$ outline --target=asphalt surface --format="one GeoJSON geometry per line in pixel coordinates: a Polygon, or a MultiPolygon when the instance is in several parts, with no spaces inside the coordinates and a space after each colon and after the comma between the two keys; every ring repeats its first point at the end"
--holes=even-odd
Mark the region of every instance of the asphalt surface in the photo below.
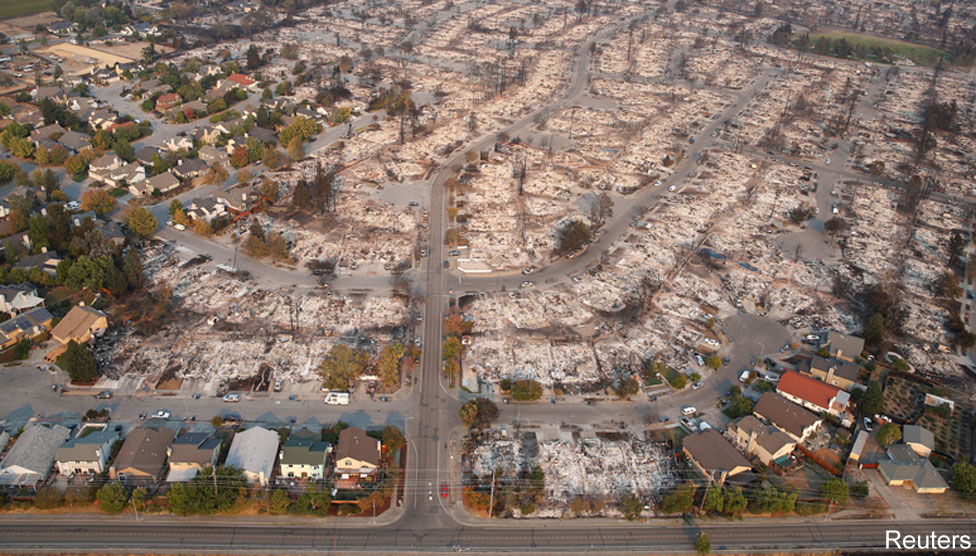
{"type": "Polygon", "coordinates": [[[971,519],[945,519],[935,524],[924,521],[907,522],[845,521],[799,523],[777,523],[774,528],[755,522],[698,525],[689,523],[667,527],[650,525],[614,526],[569,526],[555,522],[550,526],[507,528],[484,526],[432,526],[422,529],[397,526],[341,528],[334,527],[335,520],[323,520],[319,525],[258,525],[202,523],[155,523],[62,519],[55,527],[48,521],[18,520],[0,531],[0,545],[6,550],[37,550],[54,552],[88,546],[106,550],[159,550],[189,552],[197,551],[316,552],[332,550],[364,552],[393,551],[418,552],[487,551],[528,552],[631,552],[635,551],[686,552],[699,532],[707,533],[714,550],[767,550],[798,551],[852,548],[885,549],[886,530],[896,530],[903,534],[976,535],[976,525],[971,519]]]}

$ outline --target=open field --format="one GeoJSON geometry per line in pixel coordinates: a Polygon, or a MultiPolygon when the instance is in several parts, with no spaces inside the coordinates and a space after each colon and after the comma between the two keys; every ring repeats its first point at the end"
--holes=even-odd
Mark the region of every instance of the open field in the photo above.
{"type": "Polygon", "coordinates": [[[54,0],[4,0],[0,5],[0,20],[28,15],[50,10],[54,0]]]}
{"type": "Polygon", "coordinates": [[[916,64],[930,66],[935,65],[939,57],[945,55],[945,52],[932,47],[899,40],[880,37],[864,34],[840,31],[825,31],[821,32],[810,33],[811,44],[815,44],[820,37],[824,37],[834,41],[842,38],[847,40],[854,47],[861,45],[869,49],[873,47],[886,48],[896,55],[904,56],[916,64]]]}
{"type": "Polygon", "coordinates": [[[38,49],[37,52],[48,54],[57,54],[66,61],[61,65],[66,73],[74,75],[84,74],[97,67],[108,66],[130,62],[133,60],[123,56],[70,43],[61,43],[38,49]]]}

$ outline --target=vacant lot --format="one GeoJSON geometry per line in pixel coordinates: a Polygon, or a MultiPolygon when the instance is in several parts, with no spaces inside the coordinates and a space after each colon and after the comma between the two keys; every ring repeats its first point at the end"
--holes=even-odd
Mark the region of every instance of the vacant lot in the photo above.
{"type": "Polygon", "coordinates": [[[54,0],[3,0],[0,4],[0,20],[28,15],[50,10],[54,0]]]}
{"type": "Polygon", "coordinates": [[[939,57],[947,53],[932,47],[899,40],[879,37],[871,35],[840,31],[826,31],[822,32],[810,33],[811,44],[815,44],[820,37],[825,37],[833,41],[844,38],[854,47],[861,45],[868,49],[872,47],[886,48],[896,55],[904,56],[916,64],[925,65],[935,65],[939,57]]]}
{"type": "Polygon", "coordinates": [[[130,58],[107,52],[69,43],[60,43],[37,49],[41,53],[52,53],[60,56],[65,60],[61,65],[63,70],[70,75],[78,75],[86,73],[97,67],[112,66],[117,63],[122,64],[132,61],[130,58]]]}

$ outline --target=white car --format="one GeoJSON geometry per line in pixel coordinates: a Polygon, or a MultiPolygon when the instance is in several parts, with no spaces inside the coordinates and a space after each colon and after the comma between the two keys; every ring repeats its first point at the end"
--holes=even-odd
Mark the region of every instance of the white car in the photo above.
{"type": "Polygon", "coordinates": [[[816,334],[807,334],[805,337],[806,340],[811,341],[818,341],[820,340],[820,336],[816,334]]]}
{"type": "Polygon", "coordinates": [[[697,390],[703,387],[703,383],[702,381],[698,381],[693,384],[691,388],[693,389],[691,390],[697,390]]]}
{"type": "Polygon", "coordinates": [[[668,187],[668,191],[670,192],[674,192],[676,190],[676,186],[674,185],[672,185],[668,187]]]}
{"type": "Polygon", "coordinates": [[[530,281],[524,281],[521,283],[521,287],[524,288],[530,288],[534,286],[534,282],[530,281]]]}
{"type": "Polygon", "coordinates": [[[165,420],[170,418],[171,414],[170,412],[163,410],[158,410],[150,417],[153,419],[161,419],[165,420]]]}
{"type": "Polygon", "coordinates": [[[682,408],[681,413],[686,416],[695,415],[693,414],[697,413],[697,409],[693,406],[686,406],[682,408]]]}
{"type": "Polygon", "coordinates": [[[832,162],[831,161],[830,158],[826,158],[825,160],[825,164],[828,165],[832,162]]]}
{"type": "Polygon", "coordinates": [[[186,226],[182,224],[177,223],[172,226],[178,231],[184,231],[186,230],[186,226]]]}
{"type": "Polygon", "coordinates": [[[81,207],[80,203],[76,201],[70,201],[65,205],[68,210],[79,210],[81,207]]]}
{"type": "Polygon", "coordinates": [[[654,186],[657,187],[661,186],[663,182],[660,180],[658,180],[654,182],[654,186]]]}
{"type": "Polygon", "coordinates": [[[234,403],[241,401],[241,395],[236,393],[230,393],[232,394],[227,394],[221,399],[225,402],[234,403]]]}

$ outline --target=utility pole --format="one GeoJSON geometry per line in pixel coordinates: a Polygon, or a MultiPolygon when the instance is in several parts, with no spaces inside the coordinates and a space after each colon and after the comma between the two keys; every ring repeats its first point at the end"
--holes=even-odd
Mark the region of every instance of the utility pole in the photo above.
{"type": "Polygon", "coordinates": [[[214,488],[214,494],[215,498],[216,498],[218,494],[216,477],[215,472],[215,468],[212,468],[212,476],[214,488]]]}
{"type": "Polygon", "coordinates": [[[495,476],[496,470],[493,469],[492,476],[492,481],[490,497],[489,508],[489,518],[492,518],[493,502],[494,491],[495,485],[495,476]]]}
{"type": "Polygon", "coordinates": [[[139,521],[138,507],[137,506],[135,500],[135,496],[131,497],[132,504],[135,511],[136,516],[136,520],[139,521]]]}

